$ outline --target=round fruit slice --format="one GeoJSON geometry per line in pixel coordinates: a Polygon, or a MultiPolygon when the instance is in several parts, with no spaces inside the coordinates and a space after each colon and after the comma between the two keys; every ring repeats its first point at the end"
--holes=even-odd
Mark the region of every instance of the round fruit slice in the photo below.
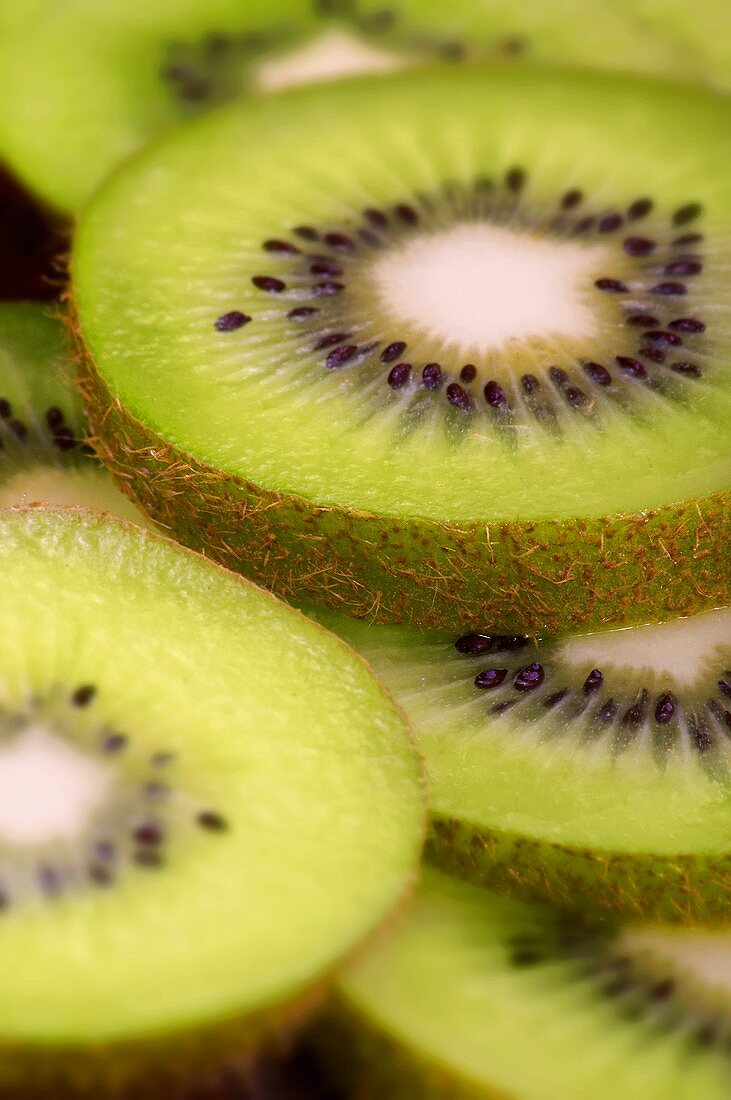
{"type": "Polygon", "coordinates": [[[688,613],[727,602],[731,399],[728,293],[725,277],[731,169],[715,155],[728,130],[731,104],[703,93],[636,81],[513,69],[488,72],[444,69],[290,93],[209,115],[136,160],[101,192],[81,223],[73,264],[78,318],[88,354],[83,369],[91,415],[108,461],[152,515],[190,544],[296,598],[326,601],[351,613],[457,629],[489,620],[497,628],[560,631],[688,613]],[[679,132],[694,172],[678,172],[674,149],[679,132]]]}
{"type": "Polygon", "coordinates": [[[83,442],[86,432],[80,401],[65,375],[70,370],[68,345],[62,325],[49,314],[46,307],[35,303],[0,303],[0,508],[33,503],[68,504],[92,507],[141,523],[147,522],[136,507],[120,493],[105,470],[92,457],[83,442]]]}
{"type": "Polygon", "coordinates": [[[499,1096],[514,1100],[642,1098],[646,1100],[723,1100],[731,1088],[729,1045],[731,1033],[731,935],[693,930],[674,931],[627,926],[599,929],[584,925],[577,917],[512,902],[429,872],[413,907],[389,937],[352,965],[341,979],[342,1011],[321,1041],[345,1078],[358,1084],[357,1095],[365,1100],[400,1100],[406,1096],[445,1100],[487,1100],[499,1096]]]}
{"type": "Polygon", "coordinates": [[[240,95],[365,72],[383,73],[435,58],[453,61],[532,56],[599,67],[697,77],[692,54],[665,36],[646,32],[629,13],[611,10],[597,0],[585,0],[578,20],[572,0],[537,11],[535,5],[490,4],[486,11],[472,0],[459,0],[449,8],[413,0],[385,10],[382,4],[337,5],[299,0],[168,0],[141,6],[137,0],[110,0],[102,5],[76,0],[29,9],[24,0],[5,0],[16,14],[0,41],[0,146],[19,175],[57,208],[75,211],[116,163],[171,124],[240,95]],[[74,44],[60,51],[58,41],[74,44]]]}
{"type": "Polygon", "coordinates": [[[661,624],[533,643],[526,637],[474,632],[460,637],[416,632],[407,628],[369,626],[337,616],[321,617],[367,658],[411,718],[428,771],[432,819],[431,858],[455,873],[497,888],[584,906],[681,921],[722,921],[731,919],[731,827],[728,814],[731,785],[731,608],[661,624]]]}
{"type": "Polygon", "coordinates": [[[66,0],[59,4],[45,4],[23,18],[0,38],[0,150],[22,180],[55,208],[73,213],[120,160],[172,124],[196,115],[257,86],[257,67],[300,45],[308,25],[308,0],[169,0],[141,4],[137,0],[66,0]]]}
{"type": "Polygon", "coordinates": [[[338,639],[253,586],[138,528],[79,511],[27,509],[0,516],[0,681],[0,866],[2,1003],[0,1007],[0,1091],[9,1095],[179,1095],[244,1064],[248,1048],[299,1011],[332,967],[400,900],[419,858],[423,812],[420,770],[401,714],[361,660],[338,639]]]}

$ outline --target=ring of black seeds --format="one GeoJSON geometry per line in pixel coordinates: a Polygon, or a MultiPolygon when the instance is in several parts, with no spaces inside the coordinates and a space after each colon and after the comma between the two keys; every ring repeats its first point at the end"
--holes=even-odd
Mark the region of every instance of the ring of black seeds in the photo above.
{"type": "Polygon", "coordinates": [[[675,229],[702,218],[702,207],[691,201],[664,216],[646,195],[619,209],[586,213],[583,191],[572,187],[559,196],[554,212],[528,206],[529,176],[520,166],[508,167],[498,185],[481,177],[468,187],[450,182],[438,196],[424,196],[382,208],[366,207],[350,226],[300,225],[262,242],[262,255],[277,264],[251,273],[250,282],[267,300],[261,311],[227,310],[212,320],[218,332],[250,331],[272,322],[291,327],[299,345],[309,337],[316,364],[329,371],[358,370],[366,380],[379,372],[393,399],[412,404],[428,397],[466,418],[490,416],[497,430],[531,422],[553,432],[566,412],[598,425],[604,401],[625,413],[623,388],[641,386],[653,395],[675,400],[688,399],[681,387],[703,377],[707,321],[679,303],[691,297],[693,280],[703,272],[702,233],[676,234],[675,229]],[[499,223],[506,209],[523,224],[562,239],[593,234],[614,241],[623,276],[610,272],[596,277],[587,291],[611,300],[621,327],[600,358],[580,355],[565,364],[545,362],[542,370],[514,377],[511,367],[501,373],[499,360],[490,367],[433,355],[418,363],[409,353],[408,341],[382,324],[363,341],[348,312],[348,290],[362,264],[421,231],[435,208],[443,215],[445,201],[455,221],[480,218],[499,223]],[[687,355],[669,358],[667,352],[687,344],[687,355]],[[642,234],[640,224],[653,217],[652,235],[642,234]],[[694,246],[693,255],[677,251],[694,246]]]}

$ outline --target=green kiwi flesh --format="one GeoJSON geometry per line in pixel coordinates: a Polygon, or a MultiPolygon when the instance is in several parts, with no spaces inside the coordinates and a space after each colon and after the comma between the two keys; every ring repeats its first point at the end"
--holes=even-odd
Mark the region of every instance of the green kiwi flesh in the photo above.
{"type": "Polygon", "coordinates": [[[519,904],[428,871],[413,906],[396,927],[344,973],[340,983],[341,1004],[330,1028],[321,1027],[318,1044],[360,1100],[493,1100],[606,1099],[624,1096],[639,1100],[722,1100],[731,1090],[729,1034],[731,1030],[730,933],[627,926],[596,927],[543,907],[519,904]]]}
{"type": "Polygon", "coordinates": [[[72,263],[77,323],[86,349],[81,379],[104,461],[150,514],[183,541],[291,597],[325,603],[357,616],[457,630],[490,621],[496,630],[561,633],[688,614],[727,603],[731,402],[728,303],[721,281],[729,220],[729,168],[716,154],[728,131],[731,104],[707,93],[658,83],[512,67],[485,71],[447,68],[307,89],[224,109],[193,124],[135,160],[98,195],[81,222],[72,263]],[[530,300],[549,312],[529,333],[523,279],[537,269],[546,273],[530,300]],[[550,333],[555,308],[568,310],[566,326],[589,325],[583,335],[550,333]],[[673,169],[676,141],[693,157],[693,174],[673,169]],[[494,305],[489,313],[475,296],[485,277],[494,305]]]}
{"type": "Polygon", "coordinates": [[[59,210],[74,212],[118,161],[174,123],[244,93],[276,90],[290,85],[366,72],[381,73],[435,59],[449,62],[524,59],[702,80],[706,74],[695,51],[628,13],[591,0],[578,13],[572,0],[547,5],[499,3],[485,7],[470,0],[445,5],[415,0],[385,6],[380,3],[333,4],[307,0],[175,0],[142,6],[135,0],[110,0],[102,5],[79,0],[43,5],[8,0],[6,16],[0,15],[0,151],[28,185],[59,210]],[[59,40],[73,44],[59,51],[59,40]]]}
{"type": "Polygon", "coordinates": [[[731,89],[731,22],[727,5],[721,0],[711,0],[695,6],[689,5],[682,0],[624,0],[623,5],[640,26],[643,32],[656,38],[661,36],[681,49],[684,55],[705,80],[728,94],[731,89]]]}
{"type": "Polygon", "coordinates": [[[338,639],[261,590],[137,526],[79,510],[22,509],[0,515],[0,793],[0,965],[4,978],[0,1016],[0,1094],[10,1096],[189,1096],[221,1070],[242,1068],[253,1046],[303,1012],[334,966],[399,902],[415,872],[423,837],[423,800],[420,768],[403,717],[362,660],[338,639]]]}
{"type": "Polygon", "coordinates": [[[396,627],[371,626],[334,615],[319,616],[364,655],[410,716],[427,767],[432,825],[427,855],[445,869],[489,887],[597,912],[616,910],[633,917],[660,917],[667,921],[721,923],[730,919],[731,871],[729,820],[731,789],[731,608],[664,623],[553,640],[471,633],[460,637],[396,627]]]}
{"type": "Polygon", "coordinates": [[[670,76],[687,81],[708,79],[698,53],[684,42],[666,34],[649,20],[640,20],[630,3],[611,6],[592,0],[577,5],[576,0],[554,0],[549,4],[532,2],[517,5],[507,0],[455,0],[447,5],[438,0],[392,0],[391,4],[376,0],[319,0],[319,8],[341,19],[343,24],[365,39],[401,53],[407,58],[437,57],[451,62],[505,60],[559,63],[587,68],[670,76]]]}
{"type": "Polygon", "coordinates": [[[68,377],[70,370],[70,348],[63,325],[50,311],[50,306],[22,303],[0,303],[0,508],[38,503],[85,506],[102,510],[139,523],[146,523],[145,517],[116,487],[107,473],[92,456],[84,442],[87,432],[80,400],[68,377]]]}
{"type": "Polygon", "coordinates": [[[312,23],[306,0],[174,0],[147,4],[132,0],[106,0],[102,5],[83,0],[66,0],[61,4],[45,4],[0,34],[0,152],[27,186],[59,211],[74,213],[115,165],[165,129],[251,89],[257,64],[300,43],[312,23]]]}

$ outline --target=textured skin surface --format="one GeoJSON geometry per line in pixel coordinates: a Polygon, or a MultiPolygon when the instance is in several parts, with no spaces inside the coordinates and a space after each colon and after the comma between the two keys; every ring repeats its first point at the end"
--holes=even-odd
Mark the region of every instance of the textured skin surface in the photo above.
{"type": "Polygon", "coordinates": [[[605,853],[543,843],[521,837],[482,831],[454,819],[433,819],[426,857],[442,870],[485,887],[526,900],[549,900],[567,910],[577,908],[596,916],[620,913],[629,918],[653,919],[684,924],[700,923],[726,926],[731,920],[731,854],[717,859],[687,855],[661,856],[605,853]]]}
{"type": "Polygon", "coordinates": [[[726,492],[645,512],[596,519],[456,526],[417,518],[406,520],[318,505],[298,496],[273,493],[235,476],[221,474],[171,446],[128,413],[113,397],[82,347],[79,359],[80,379],[99,455],[121,488],[179,541],[275,590],[285,598],[316,602],[359,618],[460,631],[489,621],[495,630],[560,634],[686,615],[727,604],[731,595],[731,564],[727,550],[731,526],[731,493],[726,492]]]}

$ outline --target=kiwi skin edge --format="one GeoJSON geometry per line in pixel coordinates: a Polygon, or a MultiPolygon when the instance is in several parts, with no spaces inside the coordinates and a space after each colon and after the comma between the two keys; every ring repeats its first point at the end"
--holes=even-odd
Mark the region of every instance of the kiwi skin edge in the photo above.
{"type": "Polygon", "coordinates": [[[651,510],[594,518],[553,521],[449,524],[420,518],[385,516],[314,503],[299,496],[267,490],[237,476],[212,469],[162,438],[128,412],[113,395],[85,347],[73,309],[70,326],[76,342],[79,384],[94,435],[91,442],[120,489],[180,542],[272,589],[285,600],[310,601],[359,618],[461,632],[489,625],[498,632],[563,634],[679,617],[727,605],[731,597],[727,544],[731,523],[731,492],[725,491],[651,510]]]}
{"type": "Polygon", "coordinates": [[[461,821],[433,816],[425,854],[430,863],[453,876],[526,901],[548,901],[567,910],[580,909],[598,919],[619,914],[628,919],[654,920],[677,924],[730,925],[731,854],[665,854],[594,851],[481,829],[461,821]]]}
{"type": "Polygon", "coordinates": [[[407,1052],[361,1012],[341,993],[335,996],[320,1020],[312,1025],[307,1040],[316,1055],[334,1076],[336,1083],[345,1089],[345,1095],[355,1100],[403,1100],[414,1097],[424,1100],[512,1100],[504,1093],[470,1085],[424,1057],[422,1053],[412,1049],[407,1052]]]}
{"type": "Polygon", "coordinates": [[[195,1087],[207,1088],[233,1078],[244,1085],[257,1057],[264,1052],[285,1050],[302,1023],[318,1006],[326,994],[326,983],[322,982],[318,988],[309,990],[287,1005],[264,1011],[253,1017],[210,1025],[202,1029],[115,1044],[56,1049],[23,1044],[0,1044],[0,1097],[30,1100],[81,1100],[113,1100],[133,1095],[138,1100],[175,1100],[188,1098],[195,1087]]]}

